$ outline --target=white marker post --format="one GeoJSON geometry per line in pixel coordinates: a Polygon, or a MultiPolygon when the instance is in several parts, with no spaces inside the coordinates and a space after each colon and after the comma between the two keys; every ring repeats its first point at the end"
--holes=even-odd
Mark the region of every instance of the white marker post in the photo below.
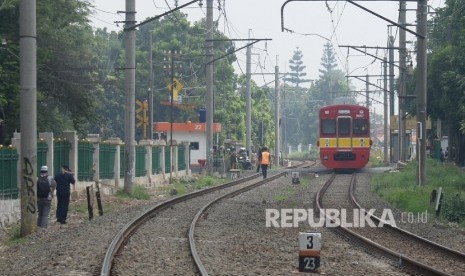
{"type": "Polygon", "coordinates": [[[321,239],[321,233],[304,232],[306,233],[301,232],[299,235],[299,272],[317,272],[320,266],[320,261],[321,239]]]}

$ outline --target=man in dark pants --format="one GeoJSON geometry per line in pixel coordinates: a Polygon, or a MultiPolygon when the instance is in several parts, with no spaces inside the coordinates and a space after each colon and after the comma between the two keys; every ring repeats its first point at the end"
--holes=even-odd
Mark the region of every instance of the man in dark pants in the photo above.
{"type": "Polygon", "coordinates": [[[57,199],[57,204],[56,217],[58,222],[62,224],[66,224],[68,210],[70,199],[70,185],[75,184],[75,180],[73,174],[69,171],[69,167],[63,164],[61,173],[60,173],[55,176],[55,180],[57,185],[56,189],[57,199]]]}
{"type": "Polygon", "coordinates": [[[268,167],[270,164],[271,159],[270,158],[270,152],[269,154],[268,149],[265,145],[262,149],[261,162],[261,167],[263,178],[263,179],[267,178],[267,171],[268,167]]]}
{"type": "Polygon", "coordinates": [[[48,166],[42,166],[39,178],[41,180],[36,181],[39,187],[39,183],[46,183],[43,189],[38,187],[37,186],[37,195],[38,213],[37,226],[43,228],[47,228],[48,224],[48,218],[50,211],[51,207],[51,203],[56,186],[55,179],[54,181],[53,177],[48,175],[48,166]],[[45,190],[45,186],[47,186],[47,190],[45,190]],[[42,179],[45,181],[47,182],[42,182],[42,179]]]}

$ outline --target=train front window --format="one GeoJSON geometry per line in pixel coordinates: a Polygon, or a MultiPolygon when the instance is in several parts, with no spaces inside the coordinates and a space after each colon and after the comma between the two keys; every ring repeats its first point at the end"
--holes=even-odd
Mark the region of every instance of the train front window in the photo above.
{"type": "Polygon", "coordinates": [[[349,136],[350,134],[350,128],[351,118],[339,118],[338,121],[338,135],[341,136],[349,136]]]}
{"type": "Polygon", "coordinates": [[[363,135],[367,135],[368,133],[368,123],[367,119],[354,119],[353,124],[353,134],[363,135]]]}
{"type": "Polygon", "coordinates": [[[321,130],[322,134],[326,135],[335,134],[336,132],[336,120],[334,119],[322,119],[321,122],[322,125],[321,130]]]}

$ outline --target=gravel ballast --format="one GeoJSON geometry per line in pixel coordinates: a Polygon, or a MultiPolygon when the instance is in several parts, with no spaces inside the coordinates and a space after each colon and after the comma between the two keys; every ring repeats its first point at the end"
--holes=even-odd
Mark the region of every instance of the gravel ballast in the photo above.
{"type": "MultiPolygon", "coordinates": [[[[291,178],[282,178],[248,192],[220,202],[207,211],[208,215],[200,221],[196,234],[199,253],[210,275],[289,275],[298,274],[298,246],[297,241],[299,232],[308,231],[322,232],[321,264],[320,273],[328,275],[405,275],[385,261],[366,252],[326,228],[313,229],[306,224],[302,224],[298,227],[286,228],[265,227],[265,209],[299,208],[312,209],[315,194],[329,176],[323,174],[318,178],[311,178],[309,184],[292,185],[291,178]]],[[[48,230],[40,230],[16,245],[6,245],[7,234],[1,233],[2,242],[0,249],[0,275],[96,275],[99,270],[108,245],[119,230],[128,222],[154,204],[169,197],[161,190],[153,191],[154,197],[151,201],[123,200],[108,196],[103,197],[105,214],[89,222],[85,214],[73,214],[69,220],[69,224],[62,226],[51,220],[48,230]]],[[[465,251],[465,232],[451,225],[441,224],[433,220],[429,220],[426,224],[405,226],[408,230],[422,235],[447,246],[465,251]]],[[[372,193],[369,183],[371,177],[367,174],[360,174],[356,194],[363,207],[381,209],[389,206],[372,193]]],[[[173,275],[162,268],[155,268],[160,275],[173,275]]],[[[160,250],[171,251],[164,247],[160,250]]],[[[162,252],[164,256],[171,252],[162,252]]],[[[301,175],[302,180],[307,176],[301,175]]]]}

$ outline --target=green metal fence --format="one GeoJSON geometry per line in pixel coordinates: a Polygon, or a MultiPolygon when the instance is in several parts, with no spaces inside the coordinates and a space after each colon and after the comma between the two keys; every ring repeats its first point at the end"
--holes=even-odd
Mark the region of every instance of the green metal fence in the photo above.
{"type": "Polygon", "coordinates": [[[114,167],[116,151],[116,145],[112,144],[102,143],[99,146],[99,171],[100,179],[113,179],[114,177],[114,167]]]}
{"type": "Polygon", "coordinates": [[[157,146],[153,147],[152,148],[152,174],[159,174],[161,171],[161,164],[160,159],[161,147],[157,146]]]}
{"type": "Polygon", "coordinates": [[[121,145],[120,148],[120,178],[123,178],[125,174],[125,149],[124,145],[121,145]]]}
{"type": "Polygon", "coordinates": [[[166,146],[165,149],[165,173],[170,173],[171,171],[171,148],[170,146],[166,146]]]}
{"type": "Polygon", "coordinates": [[[94,153],[93,145],[91,142],[85,141],[79,141],[78,144],[78,180],[81,181],[88,181],[93,180],[94,173],[93,172],[93,151],[94,153]]]}
{"type": "Polygon", "coordinates": [[[37,144],[37,172],[41,172],[40,171],[41,166],[43,166],[47,165],[47,158],[48,146],[46,142],[44,141],[39,141],[37,144]]]}
{"type": "Polygon", "coordinates": [[[71,147],[71,144],[66,140],[65,140],[58,139],[54,141],[54,165],[53,163],[54,168],[54,172],[57,173],[61,171],[61,169],[62,165],[66,164],[67,166],[69,163],[69,155],[71,147]]]}
{"type": "Polygon", "coordinates": [[[7,147],[0,147],[0,198],[10,198],[17,199],[19,194],[17,179],[17,164],[18,156],[17,152],[15,148],[7,147]]]}
{"type": "Polygon", "coordinates": [[[138,177],[147,175],[146,164],[145,155],[146,157],[146,150],[145,146],[135,146],[136,150],[135,154],[136,154],[135,166],[136,174],[135,176],[138,177]]]}
{"type": "Polygon", "coordinates": [[[183,145],[179,145],[178,148],[178,170],[184,170],[186,169],[185,156],[185,147],[183,145]]]}

